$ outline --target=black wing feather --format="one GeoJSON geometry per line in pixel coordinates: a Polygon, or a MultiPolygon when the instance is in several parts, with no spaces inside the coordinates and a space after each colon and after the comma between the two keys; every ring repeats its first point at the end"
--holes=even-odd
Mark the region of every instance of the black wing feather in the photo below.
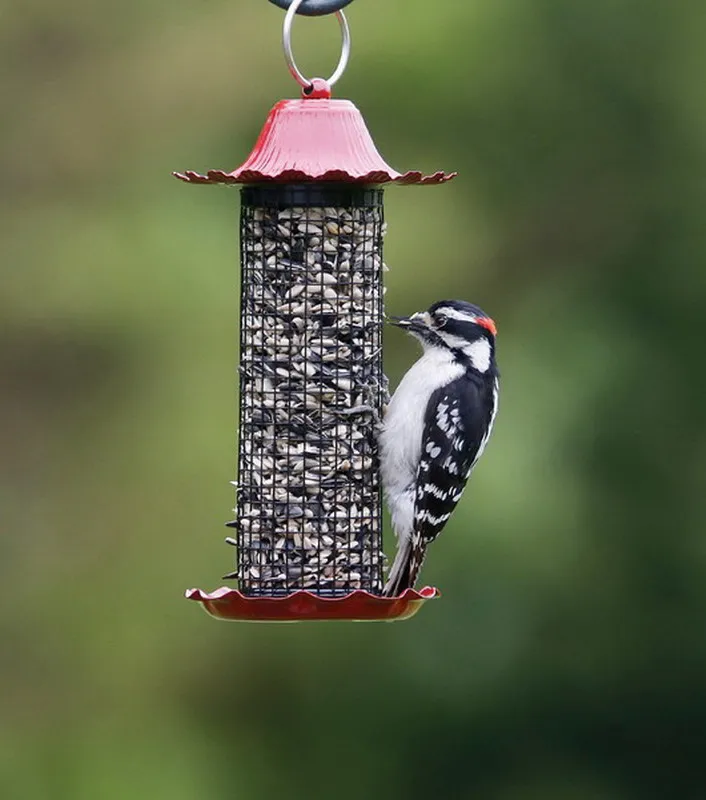
{"type": "Polygon", "coordinates": [[[437,537],[450,517],[460,498],[493,418],[494,404],[493,388],[491,382],[475,380],[473,376],[464,375],[432,393],[425,412],[421,458],[418,470],[415,504],[415,534],[424,546],[437,537]]]}

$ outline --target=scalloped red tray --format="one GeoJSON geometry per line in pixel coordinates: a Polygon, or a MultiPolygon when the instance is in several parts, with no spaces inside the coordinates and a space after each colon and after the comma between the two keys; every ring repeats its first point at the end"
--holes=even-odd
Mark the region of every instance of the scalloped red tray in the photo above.
{"type": "Polygon", "coordinates": [[[391,598],[378,596],[362,590],[358,590],[339,598],[324,598],[303,589],[282,597],[249,597],[234,589],[223,587],[208,593],[196,588],[187,590],[185,598],[199,602],[207,613],[219,619],[235,621],[266,622],[293,622],[311,620],[387,621],[403,620],[412,617],[426,601],[441,596],[436,588],[427,586],[419,590],[408,589],[400,596],[391,598]]]}

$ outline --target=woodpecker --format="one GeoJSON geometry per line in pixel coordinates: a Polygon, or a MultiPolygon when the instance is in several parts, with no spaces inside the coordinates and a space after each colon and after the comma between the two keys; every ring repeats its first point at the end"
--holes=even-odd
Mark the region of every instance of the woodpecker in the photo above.
{"type": "Polygon", "coordinates": [[[404,376],[390,401],[382,423],[379,441],[382,484],[398,542],[398,551],[389,572],[383,594],[396,597],[407,588],[413,588],[424,559],[427,546],[442,530],[460,499],[470,474],[483,452],[490,436],[498,408],[499,375],[495,359],[496,325],[480,308],[465,301],[446,300],[435,303],[426,312],[418,312],[409,317],[389,318],[391,323],[405,330],[421,342],[423,354],[404,376]]]}

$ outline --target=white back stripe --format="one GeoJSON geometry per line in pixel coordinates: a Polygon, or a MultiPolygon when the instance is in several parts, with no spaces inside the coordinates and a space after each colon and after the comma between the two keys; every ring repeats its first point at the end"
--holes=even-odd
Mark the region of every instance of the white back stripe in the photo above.
{"type": "Polygon", "coordinates": [[[484,336],[463,348],[464,355],[467,355],[475,369],[482,373],[488,371],[491,361],[491,346],[489,341],[484,336]]]}
{"type": "Polygon", "coordinates": [[[470,342],[466,339],[447,333],[442,330],[438,334],[449,348],[460,350],[471,361],[471,365],[479,372],[484,373],[489,369],[491,361],[491,346],[489,341],[483,336],[472,342],[470,342]]]}

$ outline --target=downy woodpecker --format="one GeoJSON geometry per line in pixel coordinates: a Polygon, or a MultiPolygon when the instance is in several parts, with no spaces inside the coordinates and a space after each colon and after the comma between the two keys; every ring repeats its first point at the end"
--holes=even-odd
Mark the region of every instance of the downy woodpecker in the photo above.
{"type": "Polygon", "coordinates": [[[383,594],[394,597],[414,585],[423,562],[427,545],[434,540],[447,522],[460,498],[473,468],[482,454],[491,433],[498,406],[498,374],[495,358],[496,325],[479,307],[463,301],[449,300],[435,303],[427,311],[389,320],[418,339],[425,352],[404,376],[390,401],[379,438],[382,482],[398,541],[398,551],[390,570],[383,594]]]}

